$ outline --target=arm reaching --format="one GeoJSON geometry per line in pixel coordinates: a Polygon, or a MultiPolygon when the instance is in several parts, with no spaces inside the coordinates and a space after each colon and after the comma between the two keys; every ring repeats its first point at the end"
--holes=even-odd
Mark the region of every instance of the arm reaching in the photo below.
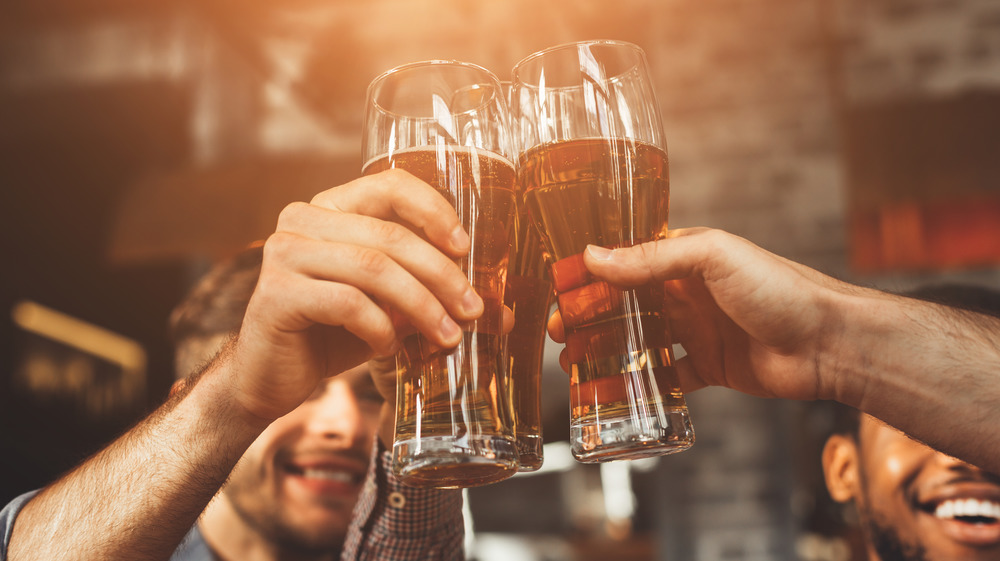
{"type": "Polygon", "coordinates": [[[469,250],[469,239],[450,204],[425,183],[404,172],[393,170],[347,183],[317,195],[310,203],[292,203],[281,213],[276,230],[265,243],[260,276],[238,334],[194,382],[118,440],[39,493],[17,514],[7,554],[10,561],[76,559],[167,560],[248,447],[272,421],[291,411],[312,394],[323,378],[341,372],[375,356],[393,354],[402,328],[415,329],[443,347],[453,346],[462,336],[458,323],[480,316],[484,305],[454,261],[469,250]]]}
{"type": "Polygon", "coordinates": [[[194,382],[122,437],[53,484],[44,489],[25,506],[16,519],[7,554],[10,561],[53,559],[167,559],[211,498],[218,490],[242,453],[267,424],[234,406],[228,396],[225,360],[215,362],[194,382]]]}
{"type": "MultiPolygon", "coordinates": [[[[664,281],[667,295],[666,307],[675,339],[688,353],[676,363],[684,392],[708,385],[726,386],[752,395],[793,399],[833,399],[862,410],[943,451],[990,470],[1000,472],[1000,437],[988,415],[1000,406],[1000,319],[850,285],[766,251],[743,239],[718,230],[686,229],[672,231],[666,239],[617,250],[589,247],[584,260],[592,274],[622,287],[664,281]]],[[[552,338],[562,340],[561,319],[554,315],[549,325],[552,338]]]]}

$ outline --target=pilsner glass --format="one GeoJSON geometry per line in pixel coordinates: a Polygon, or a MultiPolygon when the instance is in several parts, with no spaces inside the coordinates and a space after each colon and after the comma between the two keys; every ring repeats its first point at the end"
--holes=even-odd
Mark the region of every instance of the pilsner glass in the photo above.
{"type": "Polygon", "coordinates": [[[694,434],[684,396],[680,391],[673,359],[662,285],[623,290],[591,277],[584,265],[583,252],[589,243],[614,249],[653,240],[666,233],[669,195],[668,159],[660,118],[642,50],[632,44],[610,41],[590,41],[557,46],[528,56],[515,66],[511,112],[519,158],[519,176],[529,213],[554,261],[549,269],[566,331],[566,351],[571,370],[571,445],[574,456],[583,463],[647,457],[684,450],[693,444],[694,434]]]}
{"type": "Polygon", "coordinates": [[[502,311],[506,272],[516,209],[516,174],[512,161],[507,109],[497,78],[480,66],[454,61],[428,61],[398,66],[375,79],[368,88],[363,145],[365,175],[391,168],[405,169],[440,191],[455,207],[472,241],[472,250],[458,263],[485,303],[482,317],[463,326],[463,337],[456,349],[440,349],[419,333],[404,338],[397,359],[397,393],[395,434],[393,448],[393,472],[407,485],[433,487],[467,487],[495,482],[515,474],[519,466],[511,423],[502,344],[502,311]]]}
{"type": "Polygon", "coordinates": [[[504,302],[514,312],[514,327],[507,337],[508,387],[513,414],[514,428],[521,472],[536,471],[541,467],[544,459],[540,396],[543,352],[546,334],[545,330],[553,291],[548,275],[546,253],[536,230],[529,222],[526,215],[519,212],[517,218],[516,236],[512,246],[504,302]]]}

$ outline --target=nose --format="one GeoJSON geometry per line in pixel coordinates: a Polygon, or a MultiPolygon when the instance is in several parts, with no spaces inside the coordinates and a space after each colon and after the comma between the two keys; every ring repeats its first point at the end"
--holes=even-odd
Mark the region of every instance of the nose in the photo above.
{"type": "Polygon", "coordinates": [[[312,410],[306,423],[306,431],[321,438],[344,441],[344,444],[350,447],[362,447],[368,445],[367,440],[373,436],[373,428],[369,427],[357,397],[349,384],[336,380],[329,382],[323,393],[314,400],[312,410]]]}

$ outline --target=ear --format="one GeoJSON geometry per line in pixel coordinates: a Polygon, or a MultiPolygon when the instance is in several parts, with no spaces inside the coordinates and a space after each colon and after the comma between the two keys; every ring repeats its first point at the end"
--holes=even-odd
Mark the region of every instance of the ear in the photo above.
{"type": "Polygon", "coordinates": [[[826,484],[831,497],[838,502],[847,502],[859,495],[859,463],[857,445],[853,437],[846,435],[837,434],[830,437],[825,444],[822,455],[822,461],[826,484]]]}
{"type": "Polygon", "coordinates": [[[172,385],[169,394],[168,398],[172,398],[184,389],[186,385],[186,379],[182,378],[176,380],[172,385]]]}

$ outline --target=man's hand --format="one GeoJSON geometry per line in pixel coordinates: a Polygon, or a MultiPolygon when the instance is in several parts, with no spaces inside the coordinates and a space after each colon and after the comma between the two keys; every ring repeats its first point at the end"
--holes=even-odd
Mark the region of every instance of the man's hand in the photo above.
{"type": "MultiPolygon", "coordinates": [[[[706,385],[726,386],[752,395],[796,399],[831,399],[857,408],[941,451],[988,470],[1000,472],[1000,444],[992,414],[1000,407],[1000,346],[1000,319],[847,284],[768,252],[740,238],[718,230],[688,229],[672,231],[665,239],[613,251],[590,246],[584,260],[590,273],[620,287],[653,282],[665,283],[665,308],[675,340],[683,345],[688,355],[676,362],[682,391],[690,391],[706,385]]],[[[556,341],[565,339],[560,316],[550,318],[549,332],[556,341]]]]}
{"type": "Polygon", "coordinates": [[[442,347],[452,347],[461,339],[460,323],[480,316],[484,304],[454,261],[469,251],[470,241],[451,205],[430,186],[402,170],[388,170],[320,193],[309,203],[292,203],[280,215],[276,232],[266,241],[260,279],[249,305],[239,336],[232,349],[235,395],[248,412],[265,419],[276,418],[297,406],[311,393],[322,377],[346,370],[374,356],[390,356],[398,349],[401,326],[417,330],[442,347]]]}
{"type": "MultiPolygon", "coordinates": [[[[837,328],[825,300],[839,292],[850,292],[856,289],[808,268],[772,254],[743,239],[718,230],[702,229],[671,230],[666,239],[614,250],[590,246],[585,253],[585,265],[593,275],[623,288],[654,282],[665,283],[666,309],[675,341],[683,345],[688,355],[676,362],[682,391],[691,391],[709,385],[725,386],[758,396],[809,399],[829,397],[816,356],[827,335],[837,328]]],[[[549,334],[559,343],[566,338],[558,312],[549,320],[549,334]]]]}

